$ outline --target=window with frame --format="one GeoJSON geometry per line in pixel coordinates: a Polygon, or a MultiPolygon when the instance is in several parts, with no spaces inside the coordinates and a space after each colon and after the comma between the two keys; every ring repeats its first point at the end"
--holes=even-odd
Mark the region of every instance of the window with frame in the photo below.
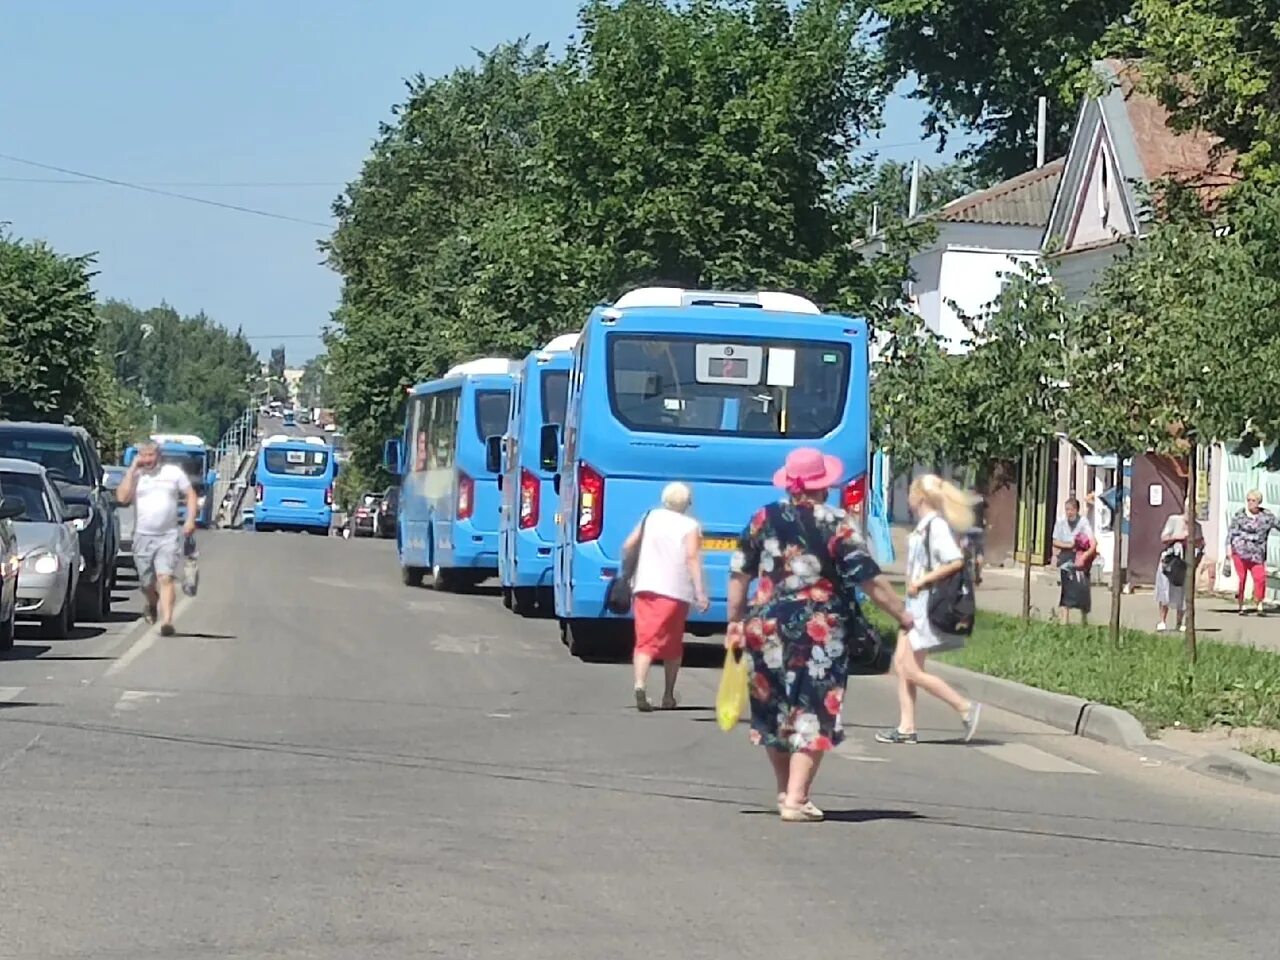
{"type": "Polygon", "coordinates": [[[454,465],[457,434],[457,416],[459,407],[460,389],[433,394],[430,419],[428,451],[428,469],[452,469],[454,465]]]}

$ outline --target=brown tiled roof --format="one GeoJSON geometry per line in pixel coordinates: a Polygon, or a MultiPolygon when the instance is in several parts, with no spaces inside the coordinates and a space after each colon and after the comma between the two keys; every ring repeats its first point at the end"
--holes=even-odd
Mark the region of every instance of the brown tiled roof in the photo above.
{"type": "Polygon", "coordinates": [[[953,222],[1042,227],[1048,222],[1056,191],[1065,163],[1064,159],[1058,159],[984,190],[971,193],[944,206],[937,214],[938,219],[953,222]]]}
{"type": "Polygon", "coordinates": [[[1145,178],[1149,183],[1168,177],[1185,183],[1202,185],[1211,195],[1238,181],[1232,174],[1236,158],[1235,154],[1221,147],[1221,140],[1199,129],[1183,133],[1171,129],[1169,112],[1154,98],[1138,90],[1141,63],[1111,59],[1101,62],[1115,75],[1123,101],[1145,178]]]}

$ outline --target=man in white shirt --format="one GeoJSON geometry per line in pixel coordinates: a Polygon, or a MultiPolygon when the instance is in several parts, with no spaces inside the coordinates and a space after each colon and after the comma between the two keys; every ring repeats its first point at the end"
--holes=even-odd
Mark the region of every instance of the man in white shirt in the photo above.
{"type": "Polygon", "coordinates": [[[172,620],[176,597],[175,575],[183,555],[183,538],[194,533],[198,511],[198,496],[185,472],[178,465],[161,463],[159,445],[152,440],[139,446],[137,454],[117,492],[117,501],[124,505],[135,503],[134,555],[136,567],[146,602],[144,617],[152,624],[159,614],[161,636],[173,636],[172,620]],[[186,522],[180,529],[178,521],[179,497],[186,499],[186,522]]]}

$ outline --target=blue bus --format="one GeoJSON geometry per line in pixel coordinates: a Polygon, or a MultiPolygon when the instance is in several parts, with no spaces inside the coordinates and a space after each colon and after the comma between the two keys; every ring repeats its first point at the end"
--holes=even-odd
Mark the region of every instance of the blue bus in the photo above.
{"type": "Polygon", "coordinates": [[[549,611],[553,608],[553,555],[557,496],[553,485],[559,457],[558,445],[544,451],[541,444],[545,427],[554,426],[551,437],[558,441],[559,429],[563,427],[572,352],[579,335],[569,334],[557,337],[540,350],[534,351],[520,364],[514,376],[509,417],[502,452],[503,470],[501,480],[502,505],[499,523],[499,572],[504,604],[518,614],[529,615],[539,608],[549,611]]]}
{"type": "Polygon", "coordinates": [[[397,541],[402,579],[406,585],[418,586],[429,571],[436,589],[450,591],[469,589],[498,573],[499,474],[501,438],[507,425],[514,362],[503,358],[485,358],[457,365],[441,378],[410,388],[403,437],[388,441],[383,456],[387,469],[401,478],[397,525],[397,541]]]}
{"type": "Polygon", "coordinates": [[[703,526],[703,553],[711,608],[706,614],[690,613],[689,631],[707,637],[725,629],[729,561],[739,535],[754,512],[781,493],[771,487],[772,476],[792,448],[810,444],[841,458],[850,474],[843,488],[832,492],[833,501],[860,516],[867,493],[870,439],[868,324],[862,319],[822,314],[814,303],[792,294],[695,292],[671,288],[646,288],[627,293],[613,305],[593,310],[574,350],[558,482],[560,495],[554,574],[555,611],[570,652],[586,657],[627,652],[634,638],[630,618],[615,618],[605,607],[607,588],[621,565],[621,545],[646,511],[658,505],[663,485],[677,479],[689,484],[694,494],[693,514],[703,526]]]}
{"type": "MultiPolygon", "coordinates": [[[[204,529],[211,525],[214,506],[208,494],[215,484],[217,476],[214,452],[199,436],[183,434],[153,434],[150,439],[159,445],[161,462],[179,466],[187,475],[197,494],[199,506],[197,525],[204,529]]],[[[137,455],[137,447],[131,446],[124,451],[123,464],[128,467],[137,455]]],[[[179,502],[179,519],[185,523],[186,502],[179,502]]]]}
{"type": "Polygon", "coordinates": [[[268,438],[262,442],[258,455],[254,478],[256,493],[254,531],[290,530],[328,535],[332,521],[335,482],[338,468],[333,449],[320,437],[296,437],[280,434],[268,438]]]}

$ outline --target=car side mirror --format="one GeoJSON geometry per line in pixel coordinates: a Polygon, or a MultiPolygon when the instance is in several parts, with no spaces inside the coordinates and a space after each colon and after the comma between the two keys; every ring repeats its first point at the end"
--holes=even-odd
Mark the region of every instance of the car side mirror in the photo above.
{"type": "Polygon", "coordinates": [[[397,438],[388,440],[384,443],[383,458],[383,466],[392,476],[402,476],[402,441],[397,438]]]}
{"type": "Polygon", "coordinates": [[[485,466],[487,473],[501,473],[502,448],[503,438],[498,435],[487,437],[485,466]]]}
{"type": "Polygon", "coordinates": [[[90,507],[86,504],[77,503],[66,505],[63,514],[64,521],[86,521],[90,519],[91,513],[90,507]]]}
{"type": "Polygon", "coordinates": [[[19,518],[25,514],[25,505],[20,499],[14,498],[2,498],[0,501],[0,520],[11,520],[19,518]]]}
{"type": "Polygon", "coordinates": [[[545,470],[555,470],[559,465],[560,442],[560,427],[555,424],[544,424],[540,433],[540,451],[539,456],[541,468],[545,470]]]}

